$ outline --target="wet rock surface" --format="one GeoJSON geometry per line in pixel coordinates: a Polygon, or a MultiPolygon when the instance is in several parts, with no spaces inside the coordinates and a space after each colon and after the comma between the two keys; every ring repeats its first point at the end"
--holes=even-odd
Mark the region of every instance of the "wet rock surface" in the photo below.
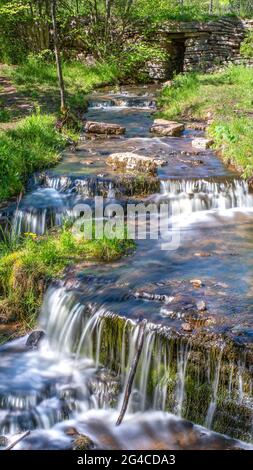
{"type": "Polygon", "coordinates": [[[125,133],[125,129],[124,127],[117,124],[112,123],[108,123],[91,121],[86,121],[84,127],[84,131],[88,133],[97,134],[116,135],[120,135],[125,133]]]}
{"type": "Polygon", "coordinates": [[[151,132],[157,134],[164,136],[178,136],[183,131],[185,127],[183,123],[179,123],[174,121],[169,121],[165,119],[155,119],[153,124],[151,128],[151,132]]]}
{"type": "Polygon", "coordinates": [[[157,167],[162,166],[167,164],[166,160],[144,156],[129,152],[124,153],[118,153],[112,154],[106,159],[106,163],[111,166],[115,170],[119,170],[134,171],[138,173],[149,173],[152,175],[156,173],[157,167]]]}
{"type": "Polygon", "coordinates": [[[39,344],[41,341],[45,336],[45,332],[40,330],[34,330],[29,336],[26,342],[26,347],[29,349],[34,349],[38,348],[39,344]]]}
{"type": "Polygon", "coordinates": [[[194,138],[192,141],[192,146],[196,148],[203,149],[205,150],[211,147],[213,143],[213,141],[212,139],[208,139],[203,137],[197,137],[199,138],[194,138]]]}

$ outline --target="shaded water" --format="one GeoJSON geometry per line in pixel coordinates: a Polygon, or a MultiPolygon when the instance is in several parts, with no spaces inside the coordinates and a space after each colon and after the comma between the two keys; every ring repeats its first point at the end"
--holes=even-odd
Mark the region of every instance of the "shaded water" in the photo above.
{"type": "Polygon", "coordinates": [[[85,118],[122,124],[127,128],[125,137],[101,140],[83,138],[75,153],[67,152],[57,168],[42,175],[36,175],[31,183],[31,190],[10,213],[15,234],[26,232],[44,233],[50,227],[61,224],[72,215],[75,204],[81,201],[93,204],[92,197],[102,195],[109,200],[127,200],[132,196],[120,181],[120,177],[105,164],[105,157],[116,151],[129,151],[165,158],[169,164],[158,171],[160,190],[145,197],[146,203],[169,201],[181,238],[180,247],[175,251],[161,251],[161,240],[139,240],[135,254],[110,264],[95,264],[74,272],[60,285],[51,286],[46,294],[40,320],[40,327],[47,333],[38,351],[26,350],[25,338],[1,347],[0,382],[0,433],[11,434],[28,429],[35,430],[17,447],[22,448],[69,448],[70,440],[65,431],[69,425],[91,436],[99,448],[171,448],[231,448],[245,445],[182,420],[184,416],[211,428],[252,442],[252,373],[244,356],[228,356],[223,336],[219,336],[214,348],[206,347],[199,357],[193,339],[203,326],[206,333],[226,335],[242,343],[250,343],[253,338],[252,306],[253,294],[251,283],[253,235],[252,211],[253,201],[248,186],[222,164],[211,150],[196,152],[190,143],[195,133],[187,131],[179,138],[162,138],[152,136],[149,131],[154,105],[154,89],[130,89],[111,93],[97,93],[89,98],[90,108],[85,118]],[[122,398],[129,368],[133,358],[138,327],[136,323],[141,316],[148,320],[143,348],[125,423],[118,429],[114,427],[122,398]],[[204,406],[195,413],[196,405],[191,398],[205,387],[204,406]],[[183,322],[193,322],[194,335],[182,332],[183,322]],[[237,413],[239,417],[235,427],[231,416],[237,413]],[[204,312],[198,309],[199,302],[205,303],[204,312]],[[248,418],[240,418],[241,406],[248,418]],[[196,288],[192,282],[199,279],[200,287],[196,288]],[[220,404],[221,394],[226,402],[220,404]],[[170,415],[164,411],[169,411],[178,417],[170,415]]]}

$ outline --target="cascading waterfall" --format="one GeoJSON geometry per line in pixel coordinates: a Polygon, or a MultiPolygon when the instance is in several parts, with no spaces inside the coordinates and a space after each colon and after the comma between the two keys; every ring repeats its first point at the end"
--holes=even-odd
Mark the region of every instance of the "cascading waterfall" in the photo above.
{"type": "MultiPolygon", "coordinates": [[[[84,199],[102,195],[109,202],[117,199],[117,195],[121,193],[122,189],[117,181],[95,177],[85,178],[71,178],[64,176],[46,176],[43,181],[44,187],[38,189],[27,199],[23,201],[22,206],[15,211],[13,221],[13,231],[16,236],[26,232],[32,232],[42,236],[48,228],[62,225],[65,219],[73,217],[72,207],[79,202],[78,196],[84,199]],[[33,199],[33,206],[30,204],[33,199]]],[[[189,215],[194,212],[210,210],[249,209],[253,208],[253,195],[249,192],[248,183],[242,180],[233,179],[217,182],[206,180],[171,180],[161,181],[161,193],[158,198],[170,203],[172,215],[189,215]]]]}
{"type": "Polygon", "coordinates": [[[89,100],[88,105],[90,109],[94,110],[98,109],[99,110],[103,109],[108,110],[116,109],[117,110],[128,108],[133,108],[144,109],[155,108],[156,105],[154,99],[147,97],[138,97],[120,96],[113,99],[104,98],[98,99],[100,98],[89,100]]]}
{"type": "MultiPolygon", "coordinates": [[[[1,347],[0,373],[4,380],[0,380],[0,434],[11,434],[29,429],[48,430],[66,424],[66,420],[76,420],[95,410],[107,409],[115,424],[124,394],[129,370],[135,354],[139,326],[137,322],[114,313],[118,306],[117,302],[121,292],[117,281],[117,299],[112,301],[107,291],[104,304],[99,291],[85,288],[68,289],[64,283],[50,286],[45,296],[39,326],[47,333],[37,349],[29,351],[25,345],[26,339],[21,339],[1,347]],[[110,309],[105,305],[109,296],[110,309]]],[[[196,343],[196,336],[148,322],[146,326],[143,346],[134,381],[128,412],[159,410],[169,412],[229,435],[253,442],[253,379],[248,360],[237,351],[233,355],[222,339],[220,343],[200,337],[196,343]]],[[[146,189],[143,185],[140,190],[127,180],[128,175],[124,175],[124,180],[107,173],[92,174],[71,172],[71,176],[64,175],[61,167],[60,174],[45,173],[35,176],[31,185],[31,191],[21,201],[13,216],[13,232],[17,235],[27,232],[42,234],[55,225],[63,225],[65,218],[75,216],[73,208],[77,202],[98,196],[104,196],[106,204],[129,197],[159,192],[158,186],[146,189]]],[[[160,194],[153,197],[159,202],[164,200],[169,202],[173,215],[183,215],[205,210],[249,209],[253,208],[253,197],[246,182],[229,176],[228,178],[180,180],[161,180],[160,194]]],[[[141,95],[121,92],[102,96],[98,94],[89,100],[90,116],[95,120],[109,119],[123,108],[121,123],[128,128],[132,112],[124,109],[133,108],[133,116],[148,115],[143,110],[156,107],[151,94],[141,95]]],[[[162,148],[162,155],[172,151],[177,139],[151,137],[145,128],[141,145],[147,146],[145,139],[162,148]]],[[[155,260],[155,248],[146,263],[146,252],[142,253],[141,270],[131,274],[138,284],[137,274],[140,278],[150,266],[151,271],[161,267],[160,260],[155,260]]],[[[98,145],[99,162],[108,152],[108,147],[102,148],[98,145]]],[[[130,298],[129,303],[133,312],[136,299],[130,298]]],[[[127,284],[129,279],[120,272],[119,276],[127,284]]],[[[179,146],[189,145],[186,139],[182,138],[179,146]]],[[[109,150],[115,151],[114,139],[109,150]]],[[[109,274],[102,272],[101,281],[109,274]]],[[[133,143],[126,142],[132,152],[133,143]]],[[[209,259],[202,256],[203,265],[209,259]]],[[[88,155],[84,144],[84,158],[88,155]]],[[[136,270],[134,262],[130,269],[136,270]]],[[[153,284],[155,277],[150,277],[153,284]]]]}
{"type": "Polygon", "coordinates": [[[173,180],[161,181],[161,197],[171,201],[172,211],[173,215],[180,214],[190,214],[194,212],[205,210],[223,210],[236,208],[245,209],[253,207],[253,195],[249,193],[248,183],[242,180],[235,179],[224,181],[211,181],[202,179],[200,180],[173,180]]]}
{"type": "Polygon", "coordinates": [[[49,228],[62,225],[65,219],[71,215],[71,208],[68,200],[67,195],[61,193],[52,187],[53,188],[39,188],[25,197],[20,206],[15,210],[12,223],[12,230],[13,234],[18,235],[28,232],[34,233],[38,235],[43,235],[49,228]]]}
{"type": "MultiPolygon", "coordinates": [[[[132,396],[129,405],[129,411],[143,411],[151,409],[167,410],[181,417],[191,417],[195,412],[200,422],[210,428],[217,422],[218,416],[222,411],[219,407],[219,396],[224,396],[224,400],[239,404],[237,399],[242,393],[242,383],[251,383],[251,391],[249,397],[252,393],[252,379],[251,374],[247,372],[245,364],[223,361],[224,345],[220,344],[218,357],[215,349],[212,357],[212,350],[207,349],[203,354],[202,360],[196,364],[195,357],[194,344],[179,337],[171,336],[167,329],[154,324],[148,323],[141,355],[134,383],[132,396]],[[202,388],[206,391],[202,399],[203,410],[196,411],[196,406],[192,401],[202,388]],[[197,390],[191,392],[188,385],[194,381],[197,390]],[[211,364],[206,368],[207,363],[211,364]]],[[[84,357],[92,363],[95,369],[105,365],[116,372],[123,393],[126,381],[127,372],[132,362],[135,349],[138,330],[138,325],[132,321],[116,315],[102,307],[92,304],[86,305],[84,300],[74,291],[68,291],[63,287],[51,287],[47,293],[42,311],[41,324],[46,331],[50,346],[58,356],[69,356],[74,355],[75,365],[84,357]]],[[[106,400],[98,401],[107,407],[106,400]]],[[[122,393],[117,399],[120,405],[122,393]]]]}

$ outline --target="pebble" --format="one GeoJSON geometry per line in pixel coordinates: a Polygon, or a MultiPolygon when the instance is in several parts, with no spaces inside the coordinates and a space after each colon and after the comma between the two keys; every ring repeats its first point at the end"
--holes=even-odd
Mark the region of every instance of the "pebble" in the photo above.
{"type": "Polygon", "coordinates": [[[202,286],[202,281],[198,279],[192,279],[194,280],[190,280],[190,282],[194,287],[199,288],[202,286]]]}
{"type": "Polygon", "coordinates": [[[192,332],[193,330],[192,326],[188,323],[183,323],[181,326],[182,329],[187,332],[192,332]]]}
{"type": "Polygon", "coordinates": [[[0,447],[6,447],[8,444],[8,438],[4,436],[1,435],[0,438],[0,447]]]}
{"type": "Polygon", "coordinates": [[[200,301],[198,301],[196,305],[198,310],[199,311],[201,311],[202,312],[206,310],[206,303],[202,300],[200,301]]]}
{"type": "Polygon", "coordinates": [[[196,252],[194,255],[198,257],[210,257],[211,255],[210,253],[206,252],[196,252]]]}

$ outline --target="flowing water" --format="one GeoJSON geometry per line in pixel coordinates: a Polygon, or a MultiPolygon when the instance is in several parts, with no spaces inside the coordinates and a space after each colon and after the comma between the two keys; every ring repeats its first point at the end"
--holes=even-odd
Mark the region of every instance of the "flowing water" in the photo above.
{"type": "Polygon", "coordinates": [[[156,89],[143,87],[98,92],[90,97],[86,119],[123,124],[126,128],[126,136],[109,139],[93,139],[83,136],[76,151],[66,151],[62,161],[54,170],[33,176],[26,194],[18,204],[1,209],[0,214],[4,220],[11,220],[12,230],[15,235],[27,232],[42,234],[51,227],[63,224],[65,220],[75,215],[75,205],[83,201],[92,205],[94,196],[103,196],[107,201],[133,201],[137,196],[131,192],[131,183],[105,165],[105,157],[116,151],[132,151],[136,153],[161,157],[169,163],[159,169],[155,189],[145,196],[145,204],[168,202],[176,222],[174,230],[180,234],[179,249],[172,251],[161,250],[161,239],[138,240],[135,253],[112,263],[97,263],[81,269],[76,269],[63,280],[50,286],[45,296],[38,327],[47,333],[36,350],[27,349],[25,337],[0,347],[0,434],[11,435],[29,429],[33,432],[16,448],[69,448],[72,442],[67,430],[72,426],[93,439],[97,447],[110,449],[245,448],[249,445],[210,431],[214,430],[248,442],[253,441],[253,389],[251,345],[253,337],[252,307],[253,221],[252,215],[253,197],[247,184],[223,164],[211,150],[197,151],[192,145],[192,139],[199,131],[185,131],[181,137],[155,137],[149,131],[153,118],[156,89]],[[115,427],[130,367],[135,353],[140,317],[148,320],[145,330],[144,342],[126,418],[121,427],[115,427]],[[194,324],[194,333],[187,333],[181,328],[184,322],[194,324]],[[236,343],[236,349],[231,349],[231,341],[236,343]],[[192,424],[182,418],[187,418],[197,424],[192,424]]]}

